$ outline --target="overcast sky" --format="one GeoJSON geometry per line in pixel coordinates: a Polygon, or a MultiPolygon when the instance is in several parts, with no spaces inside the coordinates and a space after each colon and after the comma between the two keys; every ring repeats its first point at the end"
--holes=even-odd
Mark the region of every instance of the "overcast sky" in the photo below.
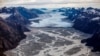
{"type": "Polygon", "coordinates": [[[72,2],[100,2],[100,0],[1,0],[4,2],[10,2],[15,3],[13,2],[18,3],[27,3],[25,2],[30,3],[30,2],[37,3],[59,3],[72,2]]]}
{"type": "Polygon", "coordinates": [[[0,4],[3,4],[3,7],[4,5],[8,6],[8,3],[10,6],[16,6],[11,4],[17,4],[18,7],[21,4],[22,6],[26,6],[26,7],[49,7],[52,8],[53,7],[53,8],[57,8],[57,7],[97,7],[100,8],[100,3],[99,2],[100,2],[100,0],[0,0],[1,3],[0,4]],[[22,5],[22,4],[33,4],[33,5],[29,5],[30,6],[22,5]],[[80,2],[79,4],[78,2],[80,2]],[[77,2],[77,3],[76,3],[77,2]],[[6,5],[7,4],[7,5],[6,5]],[[38,5],[38,6],[37,6],[38,5]]]}

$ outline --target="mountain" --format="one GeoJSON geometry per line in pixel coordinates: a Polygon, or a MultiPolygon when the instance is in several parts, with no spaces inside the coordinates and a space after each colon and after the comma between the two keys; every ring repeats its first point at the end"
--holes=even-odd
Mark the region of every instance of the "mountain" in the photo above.
{"type": "Polygon", "coordinates": [[[13,28],[12,26],[8,25],[6,21],[1,18],[0,19],[0,56],[4,55],[2,54],[3,52],[8,50],[11,49],[15,48],[19,43],[20,41],[26,37],[26,36],[22,30],[21,26],[18,24],[14,25],[17,27],[13,28]]]}
{"type": "Polygon", "coordinates": [[[88,39],[84,39],[81,41],[82,43],[86,43],[86,46],[92,47],[93,48],[92,51],[96,52],[95,51],[97,52],[98,51],[100,52],[100,9],[92,8],[90,7],[90,8],[86,8],[86,9],[84,8],[84,9],[78,10],[79,11],[79,14],[77,13],[78,15],[76,17],[72,15],[72,14],[74,14],[75,15],[74,13],[71,14],[72,15],[71,17],[73,17],[74,18],[73,20],[73,23],[74,23],[73,28],[77,29],[76,29],[86,33],[92,34],[93,36],[91,38],[88,38],[88,39]],[[75,17],[75,18],[74,17],[75,17]]]}
{"type": "Polygon", "coordinates": [[[34,18],[39,16],[35,13],[32,13],[34,12],[30,10],[23,7],[18,7],[16,8],[19,13],[24,17],[28,19],[34,18]]]}
{"type": "Polygon", "coordinates": [[[14,13],[15,9],[15,7],[4,7],[0,9],[0,13],[14,13]]]}
{"type": "MultiPolygon", "coordinates": [[[[16,10],[24,17],[28,19],[34,18],[39,16],[35,13],[34,13],[30,10],[26,8],[22,7],[4,7],[0,9],[0,13],[2,13],[13,14],[16,10]]],[[[38,10],[38,9],[37,8],[37,10],[38,10]]]]}
{"type": "MultiPolygon", "coordinates": [[[[87,8],[66,8],[65,13],[63,14],[61,14],[67,16],[67,18],[64,18],[71,21],[74,23],[73,28],[74,28],[81,31],[85,33],[91,34],[94,35],[90,38],[84,39],[80,42],[85,43],[87,44],[85,45],[93,48],[92,51],[99,51],[100,53],[100,9],[89,7],[87,8]]],[[[60,12],[63,12],[65,10],[62,11],[60,8],[60,12]]]]}
{"type": "MultiPolygon", "coordinates": [[[[93,48],[92,50],[93,52],[97,52],[98,51],[100,52],[100,44],[99,43],[100,43],[100,15],[96,14],[95,15],[98,15],[98,16],[91,19],[88,19],[88,21],[86,25],[87,30],[86,31],[89,32],[93,34],[93,36],[90,38],[82,40],[81,42],[83,43],[86,43],[86,46],[89,46],[93,48]]],[[[99,13],[100,11],[98,10],[99,12],[98,13],[99,13]]],[[[84,28],[85,28],[85,25],[84,28]]],[[[85,22],[85,21],[84,21],[85,22]]],[[[84,24],[85,24],[85,23],[84,24]]]]}
{"type": "MultiPolygon", "coordinates": [[[[73,25],[74,28],[82,31],[86,33],[90,33],[91,34],[96,32],[94,31],[96,31],[98,27],[97,28],[98,22],[100,20],[90,20],[90,18],[80,18],[82,19],[78,18],[80,19],[76,19],[74,23],[74,27],[73,25]]],[[[95,17],[98,18],[100,17],[95,17]]],[[[95,19],[94,17],[93,19],[95,19]]]]}
{"type": "Polygon", "coordinates": [[[97,11],[95,9],[91,9],[95,11],[93,14],[93,11],[89,10],[89,13],[88,11],[87,13],[88,9],[84,12],[85,11],[81,12],[80,16],[79,14],[78,16],[74,21],[74,27],[73,25],[74,28],[82,31],[88,33],[94,33],[97,28],[96,26],[97,26],[99,20],[100,22],[99,18],[100,20],[100,15],[98,14],[96,14],[100,12],[99,10],[97,13],[94,13],[97,11]]]}
{"type": "Polygon", "coordinates": [[[37,14],[44,14],[44,12],[38,9],[30,9],[31,12],[37,14]]]}
{"type": "Polygon", "coordinates": [[[60,13],[62,11],[63,12],[64,11],[64,13],[62,15],[67,16],[64,20],[69,20],[73,22],[74,25],[73,25],[73,28],[77,29],[76,29],[86,33],[93,34],[96,31],[97,28],[96,26],[97,26],[98,22],[100,22],[100,9],[89,7],[88,8],[65,8],[65,9],[63,8],[63,9],[61,8],[61,9],[59,9],[60,10],[60,13]],[[63,10],[63,11],[62,10],[63,10]]]}
{"type": "MultiPolygon", "coordinates": [[[[7,19],[6,17],[6,21],[11,27],[12,25],[14,29],[15,28],[17,27],[14,25],[19,24],[21,27],[22,25],[22,30],[24,31],[28,31],[30,30],[26,28],[26,25],[30,24],[29,18],[30,19],[37,17],[39,16],[35,13],[34,13],[30,10],[23,7],[3,7],[2,9],[1,7],[0,13],[12,14],[11,15],[11,17],[10,15],[7,19]]],[[[36,10],[36,9],[35,8],[35,10],[36,10]]],[[[38,9],[38,11],[39,11],[39,10],[38,9]]]]}
{"type": "Polygon", "coordinates": [[[6,20],[8,24],[13,26],[15,29],[15,25],[18,24],[21,26],[22,26],[24,32],[25,31],[29,31],[26,27],[27,24],[30,24],[30,21],[24,17],[16,10],[14,13],[14,15],[13,13],[10,17],[9,16],[6,20]]]}
{"type": "MultiPolygon", "coordinates": [[[[92,47],[92,51],[94,52],[98,52],[99,51],[100,53],[100,28],[96,31],[98,32],[95,32],[91,38],[85,39],[80,42],[85,43],[86,43],[86,46],[92,47]]],[[[99,27],[100,27],[100,26],[99,25],[99,27]]]]}

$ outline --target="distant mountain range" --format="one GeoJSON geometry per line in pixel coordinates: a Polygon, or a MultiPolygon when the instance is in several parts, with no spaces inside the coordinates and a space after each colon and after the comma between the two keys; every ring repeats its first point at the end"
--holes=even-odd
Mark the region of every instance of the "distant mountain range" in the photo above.
{"type": "MultiPolygon", "coordinates": [[[[6,8],[8,7],[4,7],[0,9],[0,13],[3,13],[10,14],[12,15],[5,19],[1,18],[0,19],[0,56],[4,56],[1,54],[5,51],[16,47],[20,41],[26,37],[26,34],[25,36],[24,32],[29,31],[30,31],[26,26],[31,23],[29,19],[33,19],[37,17],[38,17],[39,14],[42,14],[47,13],[39,9],[29,9],[22,7],[12,7],[6,8]]],[[[100,38],[100,9],[90,7],[88,8],[61,8],[52,10],[52,12],[65,12],[61,15],[67,16],[68,17],[64,18],[64,21],[68,20],[73,22],[74,23],[73,28],[74,28],[81,31],[86,33],[93,34],[92,38],[86,39],[81,42],[86,42],[88,46],[92,46],[93,47],[95,51],[100,51],[100,43],[99,45],[100,41],[99,42],[100,38]]],[[[43,9],[46,10],[48,9],[43,9]]]]}

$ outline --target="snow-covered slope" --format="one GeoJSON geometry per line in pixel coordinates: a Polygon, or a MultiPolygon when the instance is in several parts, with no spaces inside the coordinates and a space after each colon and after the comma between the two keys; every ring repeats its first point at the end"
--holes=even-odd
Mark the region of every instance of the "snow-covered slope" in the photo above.
{"type": "Polygon", "coordinates": [[[11,14],[1,13],[0,12],[0,17],[2,17],[4,19],[8,18],[11,14]]]}

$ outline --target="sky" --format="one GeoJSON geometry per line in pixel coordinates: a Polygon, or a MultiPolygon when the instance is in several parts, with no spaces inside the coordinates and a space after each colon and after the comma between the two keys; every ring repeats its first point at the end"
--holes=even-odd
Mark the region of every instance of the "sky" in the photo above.
{"type": "Polygon", "coordinates": [[[60,3],[73,2],[100,2],[100,0],[0,0],[1,1],[5,3],[9,2],[13,3],[17,2],[15,3],[33,3],[31,2],[36,3],[60,3]]]}
{"type": "Polygon", "coordinates": [[[0,0],[1,3],[0,4],[2,4],[1,8],[3,6],[9,6],[7,5],[14,6],[16,5],[17,6],[21,5],[19,6],[23,6],[30,7],[28,8],[33,7],[51,7],[49,8],[54,7],[52,8],[61,7],[72,7],[70,6],[75,7],[100,7],[100,0],[0,0]],[[25,6],[27,5],[28,5],[31,4],[30,6],[25,6]],[[26,5],[24,5],[24,4],[25,4],[26,5]],[[37,5],[38,5],[39,6],[37,6],[37,5]]]}

